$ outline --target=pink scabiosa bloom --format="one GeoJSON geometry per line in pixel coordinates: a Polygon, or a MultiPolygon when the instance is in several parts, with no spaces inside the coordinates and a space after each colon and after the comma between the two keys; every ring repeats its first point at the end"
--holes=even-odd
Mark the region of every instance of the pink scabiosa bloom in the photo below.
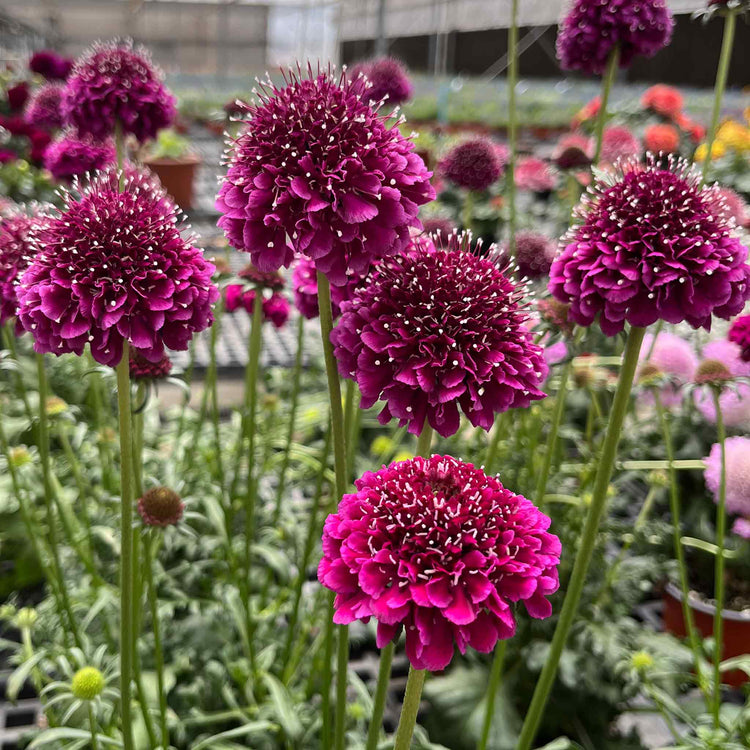
{"type": "Polygon", "coordinates": [[[682,111],[684,104],[684,99],[679,90],[671,86],[660,84],[649,87],[640,100],[643,107],[669,119],[675,119],[682,111]]]}
{"type": "Polygon", "coordinates": [[[746,362],[750,362],[750,314],[740,316],[733,321],[728,333],[728,340],[738,345],[741,359],[746,362]]]}
{"type": "Polygon", "coordinates": [[[369,83],[369,87],[366,91],[366,95],[372,102],[379,103],[384,100],[386,105],[399,105],[410,99],[413,93],[413,87],[405,66],[399,61],[390,57],[384,57],[362,63],[353,68],[351,74],[352,80],[356,80],[358,73],[364,75],[369,83]]]}
{"type": "Polygon", "coordinates": [[[651,57],[670,42],[674,20],[665,0],[573,0],[569,10],[561,23],[557,39],[557,53],[563,70],[578,70],[589,75],[601,75],[605,70],[610,53],[616,45],[619,49],[619,63],[621,68],[629,67],[636,56],[651,57]]]}
{"type": "Polygon", "coordinates": [[[55,130],[63,127],[63,118],[61,110],[61,101],[63,85],[59,83],[46,83],[33,92],[27,104],[24,114],[25,121],[31,125],[46,130],[55,130]]]}
{"type": "Polygon", "coordinates": [[[290,305],[285,296],[275,293],[263,300],[263,314],[265,319],[268,320],[278,329],[282,328],[288,320],[290,313],[290,305]]]}
{"type": "Polygon", "coordinates": [[[384,117],[379,115],[364,101],[361,82],[348,80],[344,72],[336,79],[330,71],[313,75],[309,69],[307,78],[291,72],[286,75],[285,86],[279,89],[269,81],[261,86],[260,102],[249,107],[245,128],[232,145],[227,174],[218,193],[216,205],[222,215],[218,222],[232,246],[250,253],[254,265],[264,272],[290,266],[296,253],[311,257],[333,285],[344,285],[351,274],[364,275],[376,258],[401,253],[409,242],[409,228],[421,228],[417,207],[435,198],[429,173],[410,142],[384,117]]]}
{"type": "Polygon", "coordinates": [[[533,342],[534,337],[525,324],[529,316],[522,298],[522,290],[505,275],[494,246],[485,257],[480,257],[481,243],[473,246],[465,235],[447,243],[415,243],[409,254],[382,260],[349,300],[341,305],[342,315],[331,337],[341,376],[356,380],[362,395],[361,408],[369,408],[379,400],[386,403],[378,418],[384,425],[394,417],[413,434],[420,434],[426,421],[445,438],[458,431],[461,410],[474,426],[491,429],[495,414],[513,408],[523,408],[546,395],[539,388],[548,373],[541,348],[533,342]]]}
{"type": "Polygon", "coordinates": [[[527,157],[519,160],[514,173],[515,184],[521,190],[525,190],[538,193],[545,193],[554,189],[557,181],[554,173],[550,168],[549,164],[542,160],[534,157],[527,157]]]}
{"type": "MultiPolygon", "coordinates": [[[[692,345],[684,339],[672,333],[661,331],[656,338],[651,333],[645,334],[639,357],[642,372],[647,368],[656,373],[669,378],[671,382],[662,387],[659,394],[661,403],[668,408],[678,406],[683,400],[679,389],[693,382],[698,365],[698,359],[692,345]]],[[[650,404],[654,402],[653,394],[647,389],[638,395],[641,402],[650,404]]]]}
{"type": "Polygon", "coordinates": [[[147,490],[138,501],[137,509],[145,525],[155,527],[165,527],[177,524],[182,518],[184,511],[184,504],[178,494],[172,489],[165,487],[158,487],[147,490]]]}
{"type": "Polygon", "coordinates": [[[541,342],[544,348],[544,355],[545,361],[550,368],[556,364],[558,364],[564,360],[568,355],[568,348],[566,342],[562,340],[560,340],[551,344],[547,343],[548,336],[547,334],[541,342]]]}
{"type": "Polygon", "coordinates": [[[133,135],[140,143],[156,137],[158,131],[170,125],[175,117],[175,98],[165,87],[161,74],[154,66],[147,51],[142,48],[134,49],[130,43],[97,43],[78,59],[67,81],[62,98],[62,111],[66,122],[74,127],[80,136],[89,135],[99,141],[113,136],[118,122],[124,133],[133,135]]]}
{"type": "Polygon", "coordinates": [[[142,380],[160,380],[168,377],[172,370],[173,365],[169,357],[165,355],[157,362],[153,362],[143,356],[135,349],[131,349],[129,353],[129,371],[131,380],[137,381],[142,380]]]}
{"type": "Polygon", "coordinates": [[[527,499],[504,488],[497,478],[486,475],[481,469],[448,456],[435,456],[394,463],[376,472],[368,472],[355,482],[356,492],[343,496],[336,513],[328,516],[323,532],[323,556],[317,572],[322,584],[336,593],[334,622],[344,624],[375,617],[378,622],[377,645],[382,648],[405,630],[407,656],[414,669],[443,670],[450,663],[456,646],[464,654],[468,646],[484,653],[491,652],[498,640],[510,638],[515,632],[514,603],[522,601],[531,617],[542,619],[550,616],[552,608],[548,598],[559,586],[557,567],[562,549],[558,538],[549,532],[550,520],[527,499]]]}
{"type": "Polygon", "coordinates": [[[30,71],[44,77],[49,80],[57,80],[61,81],[66,79],[70,73],[74,63],[69,59],[58,54],[51,50],[41,50],[34,53],[29,60],[28,66],[30,71]]]}
{"type": "Polygon", "coordinates": [[[594,145],[592,139],[580,133],[573,132],[562,136],[558,142],[553,153],[552,160],[557,167],[563,171],[583,169],[591,165],[593,157],[594,145]]]}
{"type": "Polygon", "coordinates": [[[475,138],[458,144],[449,150],[442,159],[439,166],[440,173],[448,180],[454,184],[465,189],[479,191],[487,189],[500,178],[503,171],[503,166],[500,153],[492,142],[484,138],[475,138]]]}
{"type": "Polygon", "coordinates": [[[81,355],[87,342],[96,361],[113,367],[121,360],[124,340],[153,362],[162,359],[165,349],[186,350],[193,334],[209,327],[213,319],[211,307],[219,292],[210,279],[215,267],[204,259],[203,252],[193,245],[193,238],[181,235],[176,208],[158,184],[144,171],[130,170],[122,176],[115,169],[102,172],[77,193],[66,192],[64,209],[51,217],[31,237],[38,251],[18,285],[19,321],[35,337],[35,351],[62,354],[72,352],[81,355]]]}
{"type": "Polygon", "coordinates": [[[612,126],[604,129],[602,140],[601,156],[601,160],[606,163],[613,164],[621,159],[632,159],[640,157],[643,151],[643,148],[639,140],[628,128],[620,126],[612,126]]]}
{"type": "MultiPolygon", "coordinates": [[[[741,436],[727,438],[725,442],[726,496],[726,508],[728,513],[750,519],[750,438],[741,436]]],[[[712,446],[709,456],[705,460],[706,467],[704,477],[707,487],[714,497],[714,501],[718,504],[719,500],[721,473],[721,444],[717,443],[712,446]]]]}
{"type": "Polygon", "coordinates": [[[116,161],[116,155],[114,147],[111,141],[100,142],[93,140],[89,135],[82,138],[67,133],[51,142],[44,153],[44,165],[57,181],[70,183],[75,177],[79,177],[91,172],[99,171],[112,164],[116,161]]]}
{"type": "MultiPolygon", "coordinates": [[[[555,242],[538,232],[524,230],[518,232],[516,236],[516,251],[515,260],[518,268],[518,272],[521,277],[529,279],[539,279],[549,274],[550,268],[556,254],[557,247],[555,242]]],[[[507,252],[507,245],[503,251],[507,252]]]]}
{"type": "MultiPolygon", "coordinates": [[[[728,427],[744,427],[750,425],[750,384],[746,382],[734,382],[730,380],[719,395],[719,403],[724,423],[728,427]]],[[[723,339],[718,339],[708,343],[701,352],[702,361],[720,364],[731,378],[750,378],[750,362],[742,361],[740,348],[736,343],[723,339]]],[[[717,422],[714,397],[709,388],[705,387],[694,390],[694,398],[696,406],[706,420],[713,423],[717,422]]]]}
{"type": "Polygon", "coordinates": [[[750,541],[750,517],[747,518],[739,518],[735,520],[732,529],[733,533],[742,538],[750,541]]]}
{"type": "Polygon", "coordinates": [[[733,233],[733,225],[716,212],[717,188],[702,185],[699,173],[684,161],[669,159],[668,168],[661,168],[651,156],[645,165],[623,162],[610,174],[602,175],[574,212],[579,222],[564,237],[563,248],[551,267],[550,291],[560,301],[571,304],[570,317],[579,325],[590,326],[598,316],[601,329],[608,337],[621,332],[626,322],[643,328],[661,319],[674,324],[685,321],[694,327],[710,328],[712,315],[728,319],[740,312],[750,294],[750,267],[747,263],[748,250],[733,233]]]}
{"type": "Polygon", "coordinates": [[[718,190],[721,200],[717,207],[718,213],[728,219],[733,219],[738,227],[746,227],[750,226],[750,210],[742,196],[730,188],[721,186],[718,190]]]}

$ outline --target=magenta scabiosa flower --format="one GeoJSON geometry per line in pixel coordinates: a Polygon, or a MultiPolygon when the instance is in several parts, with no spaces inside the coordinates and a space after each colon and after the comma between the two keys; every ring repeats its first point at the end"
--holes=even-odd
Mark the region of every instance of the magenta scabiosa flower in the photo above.
{"type": "Polygon", "coordinates": [[[175,98],[165,87],[160,73],[154,67],[146,50],[142,48],[133,48],[130,43],[97,43],[79,58],[68,79],[62,96],[62,110],[66,122],[74,127],[79,135],[89,135],[93,138],[103,140],[113,135],[118,122],[124,133],[134,135],[140,143],[154,138],[160,130],[171,125],[175,115],[175,98]]]}
{"type": "Polygon", "coordinates": [[[18,285],[19,321],[35,337],[35,349],[40,352],[81,354],[87,342],[96,361],[114,367],[122,357],[123,341],[127,341],[145,357],[156,362],[163,357],[165,347],[185,351],[193,334],[207,328],[212,322],[211,306],[219,292],[210,279],[215,267],[204,259],[202,251],[181,233],[174,204],[147,173],[131,169],[121,179],[117,170],[111,169],[98,175],[78,194],[66,193],[64,210],[51,217],[31,238],[38,251],[18,285]]]}
{"type": "MultiPolygon", "coordinates": [[[[734,382],[730,381],[719,396],[719,404],[725,425],[729,427],[742,427],[750,425],[750,384],[746,382],[734,382]]],[[[720,364],[731,378],[750,378],[750,362],[742,361],[740,348],[736,343],[723,339],[718,339],[708,343],[701,352],[702,361],[720,364]]],[[[706,420],[715,424],[716,416],[714,397],[709,388],[699,388],[694,391],[694,398],[696,406],[706,420]]]]}
{"type": "MultiPolygon", "coordinates": [[[[726,494],[726,508],[728,513],[750,519],[750,438],[742,436],[728,437],[725,442],[726,494]]],[[[712,446],[709,456],[705,460],[706,467],[704,477],[707,487],[714,497],[714,501],[718,504],[721,475],[721,444],[717,443],[712,446]]]]}
{"type": "Polygon", "coordinates": [[[515,258],[519,275],[524,278],[531,279],[538,279],[548,275],[556,253],[556,243],[539,232],[523,230],[516,234],[516,253],[515,258]]]}
{"type": "Polygon", "coordinates": [[[331,337],[341,375],[356,380],[362,395],[362,408],[370,408],[378,399],[386,403],[378,419],[384,424],[394,417],[416,435],[422,431],[425,420],[442,436],[450,436],[458,430],[461,410],[473,425],[490,430],[496,413],[525,406],[545,396],[539,387],[548,373],[541,348],[534,343],[532,334],[525,325],[528,315],[520,287],[515,285],[496,262],[498,250],[491,248],[488,257],[480,257],[481,244],[473,247],[465,236],[447,244],[416,243],[407,255],[382,260],[349,300],[341,305],[342,315],[331,337]]]}
{"type": "Polygon", "coordinates": [[[351,76],[354,81],[360,73],[364,75],[369,83],[369,87],[366,91],[366,95],[372,102],[379,103],[384,100],[386,105],[399,105],[410,99],[413,93],[413,87],[405,66],[399,61],[389,56],[368,61],[354,67],[351,76]]]}
{"type": "Polygon", "coordinates": [[[564,70],[578,70],[589,75],[601,75],[604,71],[611,51],[616,44],[619,48],[619,63],[622,68],[628,68],[636,56],[651,57],[670,42],[674,20],[665,0],[574,0],[562,21],[557,36],[557,51],[561,66],[564,70]]]}
{"type": "Polygon", "coordinates": [[[129,368],[130,378],[135,381],[144,380],[160,380],[168,377],[172,370],[173,365],[170,359],[166,354],[157,362],[153,362],[143,356],[135,349],[131,349],[129,353],[129,368]]]}
{"type": "Polygon", "coordinates": [[[34,53],[29,60],[28,66],[30,71],[44,77],[49,80],[65,80],[68,76],[73,66],[73,62],[69,59],[60,55],[52,50],[41,50],[34,53]]]}
{"type": "Polygon", "coordinates": [[[51,142],[44,153],[44,165],[57,181],[69,183],[76,177],[103,169],[116,161],[116,155],[114,147],[111,141],[100,142],[93,140],[89,135],[82,138],[67,133],[51,142]]]}
{"type": "Polygon", "coordinates": [[[310,70],[308,78],[289,72],[281,89],[268,82],[256,93],[261,100],[250,107],[245,128],[232,145],[228,170],[217,197],[217,207],[222,215],[218,222],[232,246],[248,251],[259,270],[268,271],[289,266],[297,253],[312,258],[333,285],[345,285],[350,274],[363,275],[376,258],[401,253],[408,243],[410,227],[421,228],[417,208],[435,197],[429,173],[411,143],[363,100],[361,83],[327,72],[314,75],[310,70]]]}
{"type": "Polygon", "coordinates": [[[482,191],[488,188],[499,179],[503,171],[503,166],[498,149],[491,141],[483,138],[475,138],[458,144],[448,151],[440,163],[440,172],[448,180],[458,186],[470,190],[482,191]]]}
{"type": "Polygon", "coordinates": [[[61,128],[63,124],[63,118],[61,110],[61,101],[63,86],[59,83],[46,83],[33,92],[27,104],[24,114],[25,121],[31,125],[47,130],[55,130],[61,128]]]}
{"type": "Polygon", "coordinates": [[[556,178],[548,163],[535,157],[526,157],[519,160],[514,173],[514,180],[516,185],[519,189],[539,193],[547,193],[555,188],[556,184],[556,178]]]}
{"type": "Polygon", "coordinates": [[[156,487],[146,491],[142,497],[138,500],[137,509],[145,525],[156,527],[165,527],[177,524],[182,518],[184,511],[184,504],[178,494],[172,489],[165,487],[156,487]]]}
{"type": "Polygon", "coordinates": [[[740,316],[733,321],[728,333],[728,339],[739,346],[741,359],[746,362],[750,362],[750,314],[740,316]]]}
{"type": "Polygon", "coordinates": [[[613,164],[621,159],[633,159],[641,156],[643,149],[639,140],[628,128],[620,126],[612,126],[604,129],[602,140],[601,159],[605,163],[613,164]]]}
{"type": "Polygon", "coordinates": [[[564,239],[564,247],[552,265],[550,290],[556,298],[571,305],[570,315],[579,325],[590,326],[597,317],[604,333],[610,337],[622,330],[626,321],[635,326],[647,326],[660,319],[670,323],[686,321],[694,327],[710,328],[712,314],[727,319],[740,312],[750,294],[750,268],[747,264],[748,250],[733,233],[733,224],[716,212],[717,188],[701,185],[700,174],[683,161],[669,160],[669,168],[662,168],[650,157],[646,164],[623,163],[610,174],[602,176],[575,210],[579,224],[572,227],[564,239]]]}
{"type": "Polygon", "coordinates": [[[449,665],[456,647],[464,654],[468,646],[486,654],[492,650],[498,640],[511,637],[515,630],[514,603],[523,602],[528,613],[535,618],[548,618],[553,610],[547,597],[558,589],[559,539],[548,531],[550,520],[527,499],[504,488],[498,479],[486,475],[481,469],[448,456],[435,456],[394,463],[376,472],[368,472],[355,482],[356,492],[343,496],[336,513],[328,516],[323,533],[323,556],[317,574],[322,584],[336,593],[334,622],[344,624],[373,617],[378,621],[377,644],[381,648],[405,630],[407,658],[415,669],[441,670],[449,665]]]}
{"type": "MultiPolygon", "coordinates": [[[[242,284],[231,284],[226,287],[224,295],[224,307],[227,312],[232,313],[241,308],[252,316],[257,289],[247,287],[242,284]]],[[[290,310],[289,303],[283,295],[273,292],[270,297],[264,297],[262,304],[263,320],[272,322],[277,329],[283,327],[289,318],[290,310]]]]}
{"type": "MultiPolygon", "coordinates": [[[[682,400],[680,389],[693,381],[698,365],[698,358],[691,344],[683,338],[662,330],[655,339],[651,333],[645,335],[639,357],[641,364],[641,372],[648,368],[653,372],[666,377],[671,381],[660,389],[660,401],[666,408],[678,406],[682,400]]],[[[638,396],[643,403],[653,403],[653,395],[648,391],[644,391],[638,396]]]]}

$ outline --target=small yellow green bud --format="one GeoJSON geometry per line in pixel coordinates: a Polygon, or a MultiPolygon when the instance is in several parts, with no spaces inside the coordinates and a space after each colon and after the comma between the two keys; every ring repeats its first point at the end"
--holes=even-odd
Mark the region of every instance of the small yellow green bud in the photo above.
{"type": "Polygon", "coordinates": [[[52,396],[46,399],[46,411],[48,416],[52,417],[60,415],[67,410],[68,406],[64,400],[56,396],[52,396]]]}
{"type": "Polygon", "coordinates": [[[631,664],[633,668],[639,672],[644,672],[650,669],[654,663],[653,657],[648,652],[641,650],[632,654],[631,659],[631,664]]]}
{"type": "Polygon", "coordinates": [[[21,630],[31,629],[37,621],[38,617],[37,611],[32,608],[23,608],[17,611],[16,618],[15,617],[16,626],[21,630]]]}
{"type": "Polygon", "coordinates": [[[380,435],[374,439],[370,447],[370,451],[372,455],[377,456],[390,453],[392,452],[394,445],[392,439],[385,435],[380,435]]]}
{"type": "Polygon", "coordinates": [[[104,678],[100,670],[94,667],[87,666],[77,671],[74,675],[71,682],[71,690],[74,696],[80,700],[90,701],[93,700],[101,694],[105,686],[104,678]]]}
{"type": "Polygon", "coordinates": [[[10,462],[13,467],[17,469],[31,462],[31,455],[28,449],[24,446],[19,446],[10,449],[9,456],[10,462]]]}
{"type": "Polygon", "coordinates": [[[403,450],[398,452],[394,457],[393,462],[400,462],[409,460],[413,458],[413,454],[408,451],[403,450]]]}

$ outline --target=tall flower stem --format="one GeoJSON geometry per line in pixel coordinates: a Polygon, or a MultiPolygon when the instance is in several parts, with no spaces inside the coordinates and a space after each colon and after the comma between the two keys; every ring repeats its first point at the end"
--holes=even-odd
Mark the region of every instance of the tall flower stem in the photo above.
{"type": "Polygon", "coordinates": [[[91,740],[91,750],[99,750],[99,745],[97,737],[96,721],[91,701],[87,701],[87,707],[91,740]]]}
{"type": "MultiPolygon", "coordinates": [[[[212,406],[211,411],[212,424],[214,436],[215,451],[219,482],[223,500],[225,491],[225,474],[220,431],[220,410],[218,398],[218,366],[216,352],[220,328],[220,323],[223,311],[223,305],[220,298],[214,309],[214,321],[211,327],[209,349],[210,359],[205,386],[209,391],[212,406]]],[[[227,518],[227,532],[230,532],[229,522],[232,514],[228,513],[227,506],[231,512],[231,505],[224,502],[225,514],[227,518]]]]}
{"type": "Polygon", "coordinates": [[[69,630],[77,647],[82,648],[82,641],[73,612],[65,581],[60,555],[59,542],[57,536],[55,505],[53,494],[49,449],[49,427],[47,413],[47,406],[48,388],[43,354],[37,352],[36,357],[39,400],[39,439],[38,443],[43,480],[43,492],[48,525],[49,544],[54,574],[59,586],[62,605],[67,617],[69,630]]]}
{"type": "Polygon", "coordinates": [[[658,389],[653,389],[656,408],[661,428],[668,465],[668,474],[670,482],[669,497],[674,550],[678,566],[678,570],[681,593],[681,602],[688,641],[694,660],[694,666],[699,685],[708,699],[708,688],[703,677],[701,665],[702,661],[700,640],[696,629],[692,611],[689,604],[689,594],[690,590],[687,567],[684,550],[681,539],[682,533],[679,488],[676,469],[674,465],[674,446],[668,418],[658,389]]]}
{"type": "Polygon", "coordinates": [[[426,670],[417,670],[410,666],[405,695],[397,731],[395,737],[394,750],[409,750],[417,717],[422,692],[427,672],[426,670]]]}
{"type": "MultiPolygon", "coordinates": [[[[391,673],[391,669],[395,648],[395,642],[391,640],[381,651],[378,677],[366,746],[366,750],[376,750],[378,743],[382,726],[382,721],[391,673]]],[[[425,421],[418,440],[417,455],[427,458],[431,455],[431,447],[433,435],[433,428],[425,421]]]]}
{"type": "MultiPolygon", "coordinates": [[[[333,320],[329,282],[326,276],[318,270],[317,277],[319,312],[322,344],[324,352],[329,394],[334,458],[335,494],[337,502],[345,494],[347,485],[346,472],[347,462],[344,418],[339,375],[330,337],[333,327],[333,320]]],[[[338,626],[337,674],[336,679],[336,703],[334,741],[333,747],[337,750],[343,750],[344,742],[348,656],[348,631],[346,626],[338,626]]],[[[323,717],[323,730],[325,738],[327,724],[331,719],[325,711],[323,717]]],[[[330,673],[326,683],[324,674],[324,693],[330,689],[330,673]]],[[[326,628],[334,628],[332,617],[326,628]]],[[[329,606],[332,611],[332,599],[329,606]]]]}
{"type": "Polygon", "coordinates": [[[294,434],[299,396],[303,360],[304,356],[304,316],[298,315],[295,360],[290,401],[289,423],[287,429],[285,448],[280,470],[273,517],[273,526],[277,525],[280,515],[290,461],[292,443],[294,434]]]}
{"type": "Polygon", "coordinates": [[[725,549],[727,520],[726,507],[726,434],[720,401],[720,387],[713,387],[713,393],[716,415],[717,435],[721,450],[721,466],[718,503],[717,508],[716,535],[717,552],[715,558],[714,594],[715,606],[713,629],[714,650],[713,657],[713,695],[712,712],[715,729],[720,729],[721,689],[721,664],[723,644],[723,610],[725,598],[725,580],[724,575],[725,559],[724,555],[725,549]]]}
{"type": "Polygon", "coordinates": [[[644,328],[632,327],[629,332],[618,383],[600,456],[589,510],[567,591],[546,662],[537,683],[518,742],[517,750],[530,750],[541,720],[544,709],[556,675],[561,655],[576,616],[587,573],[596,545],[599,526],[606,508],[607,495],[623,424],[628,410],[630,395],[645,332],[644,328]]]}
{"type": "MultiPolygon", "coordinates": [[[[28,399],[23,376],[20,371],[16,371],[15,374],[17,389],[21,396],[23,402],[25,414],[30,423],[33,419],[33,414],[28,399]]],[[[10,321],[4,326],[2,331],[6,347],[13,358],[14,362],[19,363],[17,352],[15,345],[14,334],[10,321]]]]}
{"type": "Polygon", "coordinates": [[[601,104],[595,127],[595,155],[593,161],[594,165],[598,164],[601,156],[604,130],[607,118],[607,111],[611,92],[616,76],[620,57],[619,48],[616,44],[612,49],[609,55],[604,75],[602,80],[601,97],[601,104]]]}
{"type": "Polygon", "coordinates": [[[133,741],[131,707],[131,680],[133,669],[133,595],[134,591],[133,570],[133,505],[134,495],[133,454],[129,365],[129,345],[125,340],[121,359],[116,369],[120,444],[121,504],[120,619],[120,682],[123,743],[125,750],[133,750],[133,741]]]}
{"type": "Polygon", "coordinates": [[[507,640],[503,640],[495,650],[486,695],[487,702],[481,737],[476,750],[486,750],[491,728],[494,711],[496,695],[502,676],[507,648],[507,640]]]}
{"type": "Polygon", "coordinates": [[[508,34],[508,54],[509,58],[508,79],[508,121],[509,159],[507,171],[507,179],[509,214],[509,253],[513,258],[516,253],[516,239],[517,217],[515,176],[517,156],[517,104],[518,64],[518,0],[512,0],[510,24],[508,34]]]}
{"type": "Polygon", "coordinates": [[[714,91],[714,98],[711,122],[706,141],[706,153],[702,170],[702,178],[704,182],[707,180],[712,158],[712,151],[718,129],[723,99],[727,81],[733,47],[736,28],[737,10],[733,8],[727,8],[725,12],[725,21],[722,45],[716,77],[714,91]]]}

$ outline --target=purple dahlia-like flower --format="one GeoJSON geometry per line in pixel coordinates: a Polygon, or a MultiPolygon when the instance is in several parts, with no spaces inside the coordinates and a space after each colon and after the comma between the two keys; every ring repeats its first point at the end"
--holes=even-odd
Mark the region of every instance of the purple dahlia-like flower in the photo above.
{"type": "Polygon", "coordinates": [[[121,360],[124,340],[153,362],[162,359],[165,347],[185,351],[193,334],[207,328],[213,320],[211,307],[219,292],[210,279],[215,267],[204,259],[202,251],[181,235],[175,206],[156,182],[145,172],[132,170],[123,175],[112,169],[101,173],[77,194],[66,193],[64,210],[49,219],[31,238],[38,251],[18,285],[19,321],[35,338],[35,351],[61,354],[72,352],[81,355],[87,342],[95,359],[102,364],[114,366],[121,360]]]}
{"type": "Polygon", "coordinates": [[[135,381],[144,380],[159,380],[168,377],[172,370],[173,365],[169,357],[165,355],[157,362],[153,362],[143,356],[135,349],[131,349],[129,353],[129,371],[131,379],[135,381]]]}
{"type": "Polygon", "coordinates": [[[175,98],[165,87],[160,72],[155,69],[146,50],[124,43],[98,43],[78,59],[63,92],[62,109],[65,120],[76,129],[79,135],[89,135],[99,141],[111,137],[119,123],[124,133],[131,133],[141,142],[154,138],[159,130],[169,126],[175,117],[175,98]]]}
{"type": "Polygon", "coordinates": [[[410,99],[413,93],[413,87],[406,68],[400,61],[389,57],[384,57],[365,62],[353,68],[351,74],[353,81],[360,74],[365,76],[370,85],[366,92],[366,96],[373,102],[378,103],[385,100],[386,105],[399,105],[410,99]]]}
{"type": "MultiPolygon", "coordinates": [[[[745,427],[750,425],[750,383],[741,381],[731,383],[721,391],[719,403],[724,423],[729,427],[745,427]]],[[[750,379],[750,362],[742,361],[740,348],[736,343],[723,339],[718,339],[708,343],[702,350],[701,355],[703,361],[720,363],[732,378],[750,379]]],[[[694,398],[696,406],[706,420],[716,423],[716,412],[713,394],[708,387],[694,390],[694,398]]]]}
{"type": "Polygon", "coordinates": [[[69,59],[58,54],[51,50],[41,50],[36,52],[31,56],[28,66],[30,71],[51,80],[65,80],[70,73],[74,63],[69,59]]]}
{"type": "Polygon", "coordinates": [[[448,180],[458,186],[470,190],[482,191],[488,188],[499,179],[503,171],[503,166],[497,146],[485,138],[475,138],[456,145],[445,155],[440,163],[440,172],[448,180]]]}
{"type": "Polygon", "coordinates": [[[289,72],[281,89],[269,82],[262,87],[259,103],[251,105],[244,130],[233,144],[227,173],[217,197],[217,207],[222,214],[218,222],[232,246],[250,252],[253,263],[263,272],[289,266],[297,253],[310,257],[334,285],[344,285],[349,275],[363,276],[376,258],[400,253],[409,242],[409,227],[421,228],[417,207],[435,198],[429,174],[413,145],[363,100],[361,83],[327,73],[310,74],[307,78],[289,72]]]}
{"type": "Polygon", "coordinates": [[[378,399],[386,403],[378,419],[385,424],[393,417],[415,434],[421,433],[425,420],[442,436],[450,436],[458,430],[461,410],[475,426],[491,429],[495,413],[526,406],[546,395],[539,388],[548,373],[541,348],[533,342],[534,336],[525,325],[529,316],[522,299],[522,289],[509,279],[497,263],[497,249],[491,248],[488,257],[480,257],[481,245],[472,248],[465,236],[447,244],[416,243],[408,254],[382,260],[354,294],[352,300],[342,304],[342,315],[331,337],[341,375],[356,380],[362,395],[362,408],[370,408],[378,399]]]}
{"type": "Polygon", "coordinates": [[[558,300],[571,303],[571,318],[581,325],[590,326],[598,316],[604,334],[611,336],[622,330],[626,321],[634,326],[647,326],[660,319],[673,324],[686,321],[694,327],[710,328],[712,315],[729,318],[741,311],[750,294],[750,268],[747,264],[748,250],[733,233],[733,224],[716,211],[718,187],[701,186],[700,174],[683,161],[669,160],[669,168],[662,168],[650,157],[646,164],[624,163],[598,180],[575,211],[580,223],[570,229],[564,240],[564,247],[552,265],[550,290],[558,300]]]}
{"type": "Polygon", "coordinates": [[[628,159],[639,158],[643,151],[643,147],[638,139],[628,128],[620,126],[614,126],[605,128],[602,139],[601,160],[606,163],[613,164],[621,159],[628,159]]]}
{"type": "Polygon", "coordinates": [[[44,155],[44,166],[53,176],[56,180],[70,183],[74,178],[103,169],[116,161],[115,149],[111,141],[100,142],[93,140],[89,135],[82,138],[70,134],[60,137],[49,144],[44,155]]]}
{"type": "Polygon", "coordinates": [[[335,514],[328,515],[323,533],[323,556],[317,574],[322,584],[336,593],[334,622],[344,624],[373,617],[378,621],[377,644],[381,648],[405,630],[407,658],[415,669],[442,670],[451,662],[456,645],[463,654],[470,647],[488,654],[499,640],[511,637],[515,630],[514,603],[522,601],[531,617],[548,618],[553,610],[547,597],[559,587],[557,568],[561,551],[559,539],[548,531],[550,520],[527,499],[504,488],[497,478],[486,475],[482,470],[451,457],[435,455],[392,464],[374,473],[370,471],[355,482],[356,492],[343,497],[335,514]]]}
{"type": "Polygon", "coordinates": [[[44,219],[40,214],[32,215],[10,210],[4,216],[0,217],[0,325],[17,315],[18,305],[16,288],[19,279],[29,264],[36,251],[30,237],[33,227],[44,219]]]}
{"type": "Polygon", "coordinates": [[[24,114],[25,121],[29,124],[42,129],[51,130],[59,129],[63,124],[63,118],[61,110],[61,101],[63,85],[59,83],[47,83],[33,92],[27,104],[24,114]]]}
{"type": "MultiPolygon", "coordinates": [[[[725,458],[726,478],[726,508],[728,513],[750,518],[750,438],[742,436],[728,437],[725,442],[726,454],[725,458]]],[[[715,502],[719,503],[719,496],[721,473],[721,446],[719,442],[712,446],[709,456],[705,460],[706,467],[704,475],[706,486],[713,495],[715,502]]]]}
{"type": "Polygon", "coordinates": [[[728,339],[739,346],[741,354],[741,358],[746,362],[750,362],[750,315],[740,316],[733,321],[728,334],[728,339]]]}
{"type": "Polygon", "coordinates": [[[619,63],[622,68],[628,68],[636,56],[651,57],[670,42],[674,20],[665,0],[574,0],[558,31],[557,52],[562,68],[566,70],[579,70],[588,74],[599,75],[604,72],[610,53],[616,45],[619,49],[619,63]]]}
{"type": "Polygon", "coordinates": [[[556,243],[540,233],[526,230],[517,232],[516,239],[516,253],[515,258],[518,268],[518,272],[521,277],[531,279],[538,279],[548,275],[557,250],[556,243]]]}
{"type": "MultiPolygon", "coordinates": [[[[653,334],[646,334],[640,353],[639,360],[643,363],[642,370],[647,367],[670,379],[671,383],[665,384],[660,390],[660,400],[665,407],[671,407],[678,406],[683,400],[679,389],[692,382],[695,376],[698,365],[698,359],[692,345],[684,339],[671,333],[664,331],[659,333],[655,340],[653,334]]],[[[653,394],[645,390],[639,397],[643,403],[653,403],[654,399],[653,394]]]]}

